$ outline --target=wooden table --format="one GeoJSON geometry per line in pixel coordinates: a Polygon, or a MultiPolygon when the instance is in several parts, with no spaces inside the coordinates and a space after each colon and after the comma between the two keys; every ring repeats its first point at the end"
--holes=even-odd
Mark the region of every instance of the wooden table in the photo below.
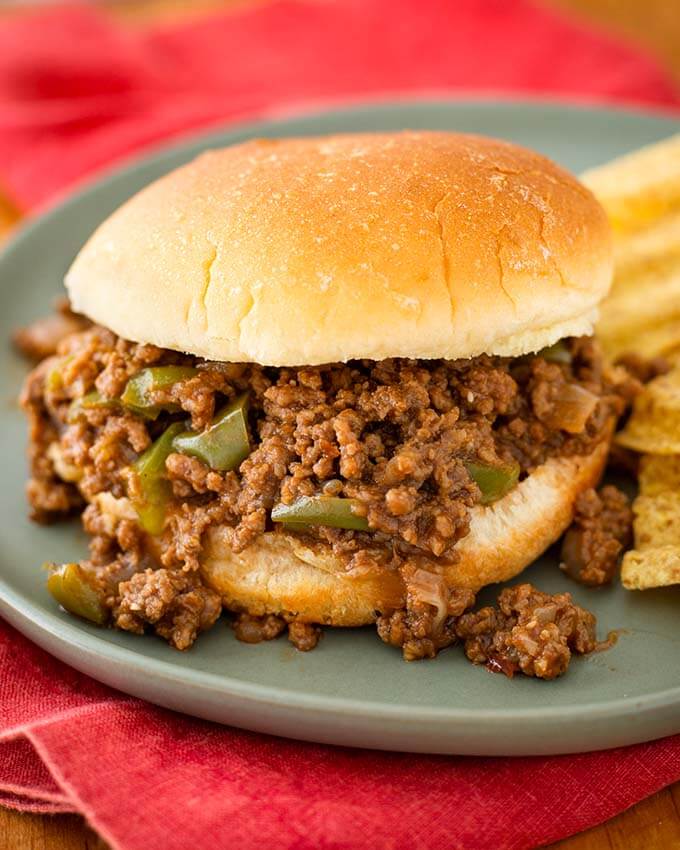
{"type": "MultiPolygon", "coordinates": [[[[553,5],[588,16],[599,25],[638,42],[654,52],[680,82],[680,0],[545,0],[553,5]]],[[[603,825],[551,846],[550,850],[680,850],[680,782],[646,800],[603,825]]],[[[23,814],[0,808],[0,850],[106,850],[106,846],[84,822],[82,818],[74,815],[46,816],[23,814]]],[[[116,13],[132,25],[151,19],[181,16],[190,8],[192,14],[226,5],[236,5],[235,0],[195,0],[191,3],[174,0],[129,0],[110,4],[116,13]]],[[[0,238],[5,237],[20,216],[0,187],[0,238]]]]}

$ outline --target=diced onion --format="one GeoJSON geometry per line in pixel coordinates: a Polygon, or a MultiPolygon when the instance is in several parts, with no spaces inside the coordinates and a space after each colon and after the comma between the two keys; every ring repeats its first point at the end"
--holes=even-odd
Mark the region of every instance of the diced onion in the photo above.
{"type": "Polygon", "coordinates": [[[434,636],[440,633],[448,613],[448,590],[444,578],[440,575],[418,568],[408,582],[408,589],[417,601],[429,604],[435,608],[437,613],[433,622],[432,632],[434,636]]]}
{"type": "Polygon", "coordinates": [[[556,393],[552,400],[552,408],[541,416],[542,420],[551,427],[560,429],[574,434],[583,432],[588,420],[598,403],[598,397],[591,392],[575,384],[566,383],[557,389],[556,393]]]}

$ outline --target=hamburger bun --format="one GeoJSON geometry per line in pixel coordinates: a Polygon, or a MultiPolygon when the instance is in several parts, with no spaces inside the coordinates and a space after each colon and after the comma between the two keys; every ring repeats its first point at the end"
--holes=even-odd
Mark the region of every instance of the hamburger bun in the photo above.
{"type": "Polygon", "coordinates": [[[592,194],[568,173],[540,155],[509,143],[477,136],[439,132],[402,133],[256,141],[208,153],[148,186],[105,221],[82,249],[65,279],[73,308],[125,338],[191,353],[212,360],[254,362],[271,366],[313,365],[362,358],[469,358],[485,353],[514,356],[538,350],[562,337],[592,333],[598,303],[606,293],[611,280],[611,249],[608,220],[592,194]]]}

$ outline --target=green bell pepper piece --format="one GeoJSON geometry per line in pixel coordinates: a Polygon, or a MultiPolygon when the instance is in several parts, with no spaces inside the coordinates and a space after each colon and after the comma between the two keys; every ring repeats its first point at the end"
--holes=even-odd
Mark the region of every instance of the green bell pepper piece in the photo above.
{"type": "Polygon", "coordinates": [[[121,397],[122,403],[136,413],[140,413],[154,420],[163,410],[172,411],[178,411],[180,406],[172,404],[156,404],[153,399],[153,393],[160,390],[167,389],[178,382],[195,376],[198,370],[194,367],[176,366],[147,367],[138,372],[129,379],[121,397]]]}
{"type": "Polygon", "coordinates": [[[274,522],[278,522],[291,524],[318,525],[344,529],[365,531],[369,530],[368,519],[357,512],[359,504],[357,500],[348,498],[324,496],[314,496],[310,497],[302,496],[290,505],[279,504],[274,507],[271,514],[271,518],[274,522]]]}
{"type": "Polygon", "coordinates": [[[226,471],[237,469],[250,452],[250,448],[247,424],[247,413],[248,397],[244,394],[222,409],[213,420],[210,426],[201,432],[185,431],[177,435],[173,441],[173,449],[183,454],[195,457],[215,470],[226,471]]]}
{"type": "Polygon", "coordinates": [[[62,376],[60,366],[60,365],[53,367],[47,374],[45,378],[45,389],[49,392],[56,392],[62,388],[63,384],[62,376]]]}
{"type": "Polygon", "coordinates": [[[56,357],[56,361],[52,367],[47,373],[45,377],[45,387],[47,391],[55,392],[63,388],[63,378],[62,371],[73,359],[72,354],[56,357]]]}
{"type": "Polygon", "coordinates": [[[164,526],[166,506],[171,496],[171,486],[166,476],[165,461],[174,450],[172,445],[174,438],[182,431],[183,423],[175,423],[167,428],[159,438],[141,455],[133,465],[133,469],[137,472],[142,498],[131,500],[140,520],[141,528],[153,535],[161,534],[164,526]]]}
{"type": "Polygon", "coordinates": [[[562,339],[552,345],[545,348],[538,352],[538,356],[549,362],[564,365],[569,365],[572,361],[572,356],[567,346],[562,339]]]}
{"type": "Polygon", "coordinates": [[[62,565],[48,564],[51,573],[47,581],[47,587],[50,593],[61,606],[69,612],[97,624],[104,624],[108,618],[109,614],[98,593],[88,579],[85,570],[77,563],[69,563],[62,565]]]}
{"type": "Polygon", "coordinates": [[[517,484],[520,468],[517,462],[501,466],[494,466],[473,462],[465,462],[466,469],[481,491],[481,504],[488,504],[500,499],[505,495],[517,484]]]}
{"type": "Polygon", "coordinates": [[[110,399],[103,396],[98,391],[94,391],[75,399],[71,403],[67,415],[67,421],[71,423],[75,422],[82,411],[97,407],[102,407],[110,409],[114,409],[119,408],[121,404],[119,400],[114,398],[110,399]]]}

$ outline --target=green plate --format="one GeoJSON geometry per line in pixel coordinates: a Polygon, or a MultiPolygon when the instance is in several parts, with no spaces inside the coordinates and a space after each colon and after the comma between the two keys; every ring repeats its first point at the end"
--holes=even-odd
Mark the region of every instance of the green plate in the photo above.
{"type": "Polygon", "coordinates": [[[254,136],[279,136],[409,128],[455,129],[500,136],[541,150],[576,172],[679,131],[679,121],[639,113],[544,104],[440,101],[369,106],[212,133],[148,157],[97,182],[22,230],[0,259],[0,284],[4,306],[0,320],[4,349],[0,361],[2,465],[0,563],[0,613],[23,633],[63,661],[120,690],[190,714],[250,729],[318,742],[410,751],[471,754],[548,754],[619,746],[680,732],[680,588],[630,594],[619,587],[593,591],[574,585],[559,572],[554,551],[527,570],[525,577],[548,592],[571,590],[578,602],[596,611],[602,636],[612,629],[626,630],[613,650],[575,661],[564,678],[550,683],[519,677],[509,680],[467,663],[458,647],[444,652],[434,661],[405,664],[397,651],[379,642],[373,629],[327,631],[315,652],[299,654],[283,640],[253,646],[239,643],[222,620],[187,653],[176,652],[155,637],[140,637],[91,627],[62,613],[48,595],[39,566],[44,560],[68,560],[84,555],[84,539],[77,524],[45,528],[29,523],[22,493],[26,476],[24,423],[14,401],[26,367],[8,348],[11,329],[48,311],[71,259],[95,226],[134,191],[207,148],[232,144],[254,136]]]}

